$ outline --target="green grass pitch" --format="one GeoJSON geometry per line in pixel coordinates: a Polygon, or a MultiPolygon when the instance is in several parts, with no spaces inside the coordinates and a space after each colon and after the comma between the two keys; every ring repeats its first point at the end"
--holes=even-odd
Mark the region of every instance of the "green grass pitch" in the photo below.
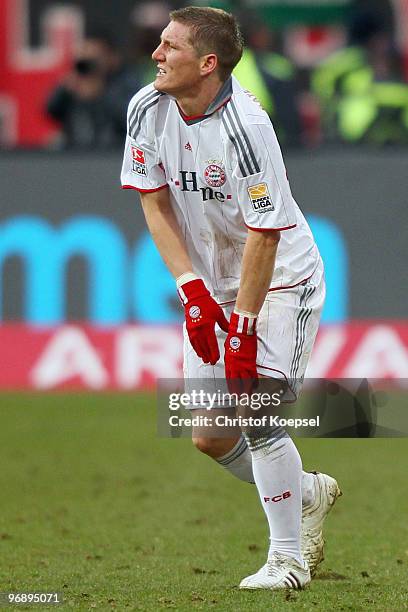
{"type": "Polygon", "coordinates": [[[22,395],[0,394],[1,509],[0,514],[0,591],[57,591],[64,594],[62,609],[96,610],[223,610],[227,611],[294,610],[362,610],[397,611],[408,609],[407,439],[349,440],[297,440],[306,469],[320,469],[336,476],[344,493],[326,522],[327,558],[309,588],[301,592],[240,592],[236,587],[242,577],[257,570],[264,562],[267,545],[266,523],[253,486],[239,482],[207,458],[195,451],[188,440],[157,438],[155,400],[153,395],[22,395]]]}

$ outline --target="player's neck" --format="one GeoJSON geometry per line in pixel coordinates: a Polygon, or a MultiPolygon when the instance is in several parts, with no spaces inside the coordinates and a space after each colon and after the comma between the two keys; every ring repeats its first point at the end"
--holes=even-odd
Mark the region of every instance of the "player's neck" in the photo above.
{"type": "Polygon", "coordinates": [[[199,90],[190,91],[187,93],[176,97],[177,102],[184,115],[188,117],[192,117],[204,115],[206,111],[216,97],[223,85],[219,80],[213,82],[208,81],[202,84],[199,90]]]}

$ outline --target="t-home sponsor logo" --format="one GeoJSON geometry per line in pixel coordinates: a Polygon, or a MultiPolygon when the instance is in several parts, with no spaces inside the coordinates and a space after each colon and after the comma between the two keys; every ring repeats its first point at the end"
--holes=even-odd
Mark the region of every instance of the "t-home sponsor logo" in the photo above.
{"type": "Polygon", "coordinates": [[[180,187],[183,192],[192,192],[201,193],[202,201],[216,200],[221,203],[231,199],[233,195],[229,194],[225,195],[222,191],[217,190],[213,187],[220,187],[224,184],[226,179],[222,169],[218,168],[216,172],[213,166],[212,172],[208,171],[208,176],[205,174],[205,181],[213,186],[199,187],[197,172],[191,171],[180,171],[181,185],[179,181],[174,181],[175,185],[180,187]]]}

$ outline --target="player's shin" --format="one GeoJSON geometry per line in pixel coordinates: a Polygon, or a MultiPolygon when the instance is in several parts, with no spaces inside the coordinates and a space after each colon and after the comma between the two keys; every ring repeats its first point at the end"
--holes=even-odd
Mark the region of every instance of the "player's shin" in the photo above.
{"type": "MultiPolygon", "coordinates": [[[[233,476],[247,483],[254,484],[255,482],[253,470],[253,457],[248,445],[246,438],[238,426],[230,429],[228,437],[220,435],[220,431],[217,427],[209,430],[208,427],[194,427],[192,436],[194,446],[201,452],[207,455],[213,459],[233,476]]],[[[315,497],[315,474],[303,471],[301,481],[302,507],[307,508],[314,504],[315,497]]],[[[199,409],[194,411],[196,416],[208,416],[208,411],[199,409]]],[[[230,417],[230,411],[226,412],[230,417]]]]}
{"type": "Polygon", "coordinates": [[[217,462],[234,476],[240,480],[249,483],[254,484],[254,481],[252,465],[252,456],[244,436],[242,435],[234,447],[226,454],[216,459],[217,462]]]}
{"type": "MultiPolygon", "coordinates": [[[[252,455],[249,449],[245,436],[242,435],[233,448],[220,457],[214,459],[232,475],[240,480],[248,483],[255,484],[253,470],[252,455]]],[[[315,496],[315,477],[313,473],[302,471],[301,487],[302,503],[302,507],[307,507],[313,504],[315,496]]]]}
{"type": "Polygon", "coordinates": [[[273,430],[258,432],[246,432],[247,442],[252,455],[252,462],[254,479],[268,522],[270,530],[270,540],[269,557],[276,553],[294,558],[303,565],[300,547],[302,500],[301,494],[302,466],[300,456],[295,445],[286,432],[279,428],[273,430]]]}

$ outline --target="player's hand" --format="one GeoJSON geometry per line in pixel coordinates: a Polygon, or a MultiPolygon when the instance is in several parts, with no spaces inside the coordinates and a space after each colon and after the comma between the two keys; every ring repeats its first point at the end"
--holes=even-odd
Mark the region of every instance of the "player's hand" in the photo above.
{"type": "Polygon", "coordinates": [[[216,322],[225,332],[228,332],[229,324],[221,308],[211,296],[204,283],[201,279],[197,278],[179,286],[178,291],[181,300],[185,310],[185,316],[187,332],[192,346],[198,356],[202,359],[204,363],[216,364],[220,357],[217,339],[215,333],[215,326],[216,322]]]}
{"type": "Polygon", "coordinates": [[[231,316],[230,324],[227,337],[224,345],[225,349],[225,373],[228,386],[230,392],[239,394],[246,393],[250,394],[258,383],[258,377],[256,365],[257,351],[256,316],[249,313],[243,313],[239,311],[234,311],[231,316]]]}

